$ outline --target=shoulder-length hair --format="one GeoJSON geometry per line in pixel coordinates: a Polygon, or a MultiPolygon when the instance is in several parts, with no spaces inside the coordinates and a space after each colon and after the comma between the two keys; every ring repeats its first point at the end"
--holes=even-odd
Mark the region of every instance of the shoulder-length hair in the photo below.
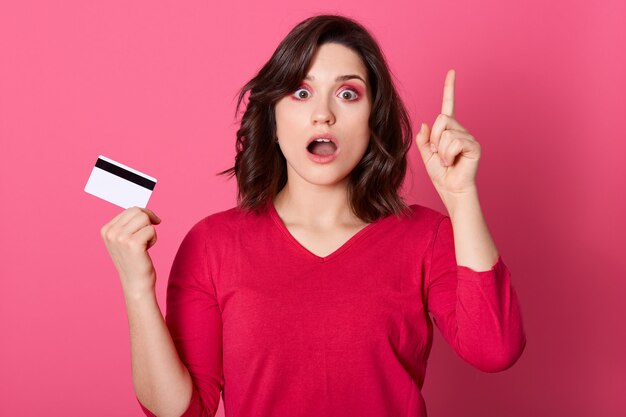
{"type": "Polygon", "coordinates": [[[259,211],[283,188],[287,181],[287,170],[285,158],[276,142],[275,103],[286,95],[294,91],[305,77],[313,56],[321,45],[327,43],[337,43],[348,47],[360,56],[367,70],[372,92],[372,107],[368,123],[371,134],[368,147],[363,157],[349,175],[348,195],[351,207],[355,215],[368,224],[389,214],[408,215],[410,209],[398,192],[403,182],[407,167],[407,154],[412,142],[412,129],[405,107],[395,88],[383,54],[373,37],[362,25],[349,18],[337,15],[317,15],[308,18],[295,26],[281,42],[270,59],[259,71],[257,75],[240,89],[235,113],[236,117],[245,94],[249,91],[248,103],[237,133],[235,166],[217,174],[236,175],[238,188],[237,205],[240,209],[259,211]]]}

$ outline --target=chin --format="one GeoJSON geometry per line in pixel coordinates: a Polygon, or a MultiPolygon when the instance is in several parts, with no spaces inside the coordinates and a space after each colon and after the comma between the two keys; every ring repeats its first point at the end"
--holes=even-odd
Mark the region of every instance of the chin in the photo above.
{"type": "MultiPolygon", "coordinates": [[[[307,157],[305,157],[294,164],[287,159],[287,172],[288,176],[296,175],[311,184],[322,186],[328,186],[337,184],[347,180],[351,172],[358,164],[359,160],[352,161],[349,165],[340,157],[329,163],[325,164],[318,164],[312,161],[307,157]]],[[[347,155],[343,155],[344,159],[347,155]]]]}
{"type": "Polygon", "coordinates": [[[324,185],[334,185],[348,180],[351,170],[328,169],[328,167],[314,167],[313,169],[307,170],[306,174],[302,176],[306,181],[312,184],[323,186],[324,185]]]}

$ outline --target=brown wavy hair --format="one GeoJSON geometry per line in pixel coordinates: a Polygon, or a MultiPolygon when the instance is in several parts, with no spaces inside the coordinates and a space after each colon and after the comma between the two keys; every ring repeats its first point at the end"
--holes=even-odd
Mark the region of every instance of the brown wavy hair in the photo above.
{"type": "Polygon", "coordinates": [[[276,141],[275,103],[298,87],[306,75],[312,59],[318,48],[324,43],[337,43],[349,48],[359,55],[367,69],[372,91],[372,107],[368,123],[371,133],[368,147],[363,157],[349,175],[348,195],[351,208],[356,216],[368,223],[390,214],[400,216],[408,214],[410,210],[398,191],[402,185],[407,169],[407,154],[412,142],[413,133],[405,107],[394,86],[391,73],[387,65],[383,54],[373,37],[361,24],[345,16],[324,14],[310,17],[296,25],[280,43],[270,59],[249,82],[239,90],[235,118],[246,93],[250,92],[247,106],[237,133],[235,165],[216,175],[236,175],[238,188],[237,205],[240,209],[258,211],[279,193],[287,181],[286,160],[276,141]]]}

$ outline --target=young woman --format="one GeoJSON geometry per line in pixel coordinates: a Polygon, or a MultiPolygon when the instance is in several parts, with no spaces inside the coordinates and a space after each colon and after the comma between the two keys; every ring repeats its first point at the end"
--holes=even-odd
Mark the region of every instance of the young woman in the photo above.
{"type": "Polygon", "coordinates": [[[120,274],[130,324],[133,382],[139,403],[146,416],[214,416],[222,394],[226,416],[427,416],[421,390],[432,342],[433,321],[459,356],[483,372],[499,372],[513,366],[526,344],[519,303],[507,269],[493,242],[481,212],[475,180],[481,146],[454,117],[454,71],[449,71],[445,81],[442,111],[431,128],[423,124],[415,140],[428,174],[447,209],[448,215],[417,204],[407,206],[398,192],[404,178],[413,134],[403,103],[397,94],[383,56],[372,36],[356,21],[336,15],[318,15],[301,22],[287,35],[263,69],[241,89],[237,109],[248,91],[250,97],[237,136],[236,166],[223,172],[237,175],[238,206],[206,217],[195,224],[182,241],[171,269],[167,289],[167,313],[164,321],[155,299],[155,272],[147,251],[156,241],[155,225],[161,221],[151,210],[135,207],[125,210],[102,228],[101,234],[120,274]]]}

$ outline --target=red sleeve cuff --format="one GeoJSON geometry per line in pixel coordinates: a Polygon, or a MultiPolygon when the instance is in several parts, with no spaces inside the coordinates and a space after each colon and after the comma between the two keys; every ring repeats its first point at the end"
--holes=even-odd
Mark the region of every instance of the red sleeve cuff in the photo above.
{"type": "Polygon", "coordinates": [[[462,280],[473,281],[483,281],[487,279],[494,279],[499,276],[501,276],[505,273],[507,268],[502,259],[501,255],[499,255],[495,263],[489,270],[483,271],[476,271],[470,268],[465,266],[457,265],[457,273],[458,279],[462,280]]]}

